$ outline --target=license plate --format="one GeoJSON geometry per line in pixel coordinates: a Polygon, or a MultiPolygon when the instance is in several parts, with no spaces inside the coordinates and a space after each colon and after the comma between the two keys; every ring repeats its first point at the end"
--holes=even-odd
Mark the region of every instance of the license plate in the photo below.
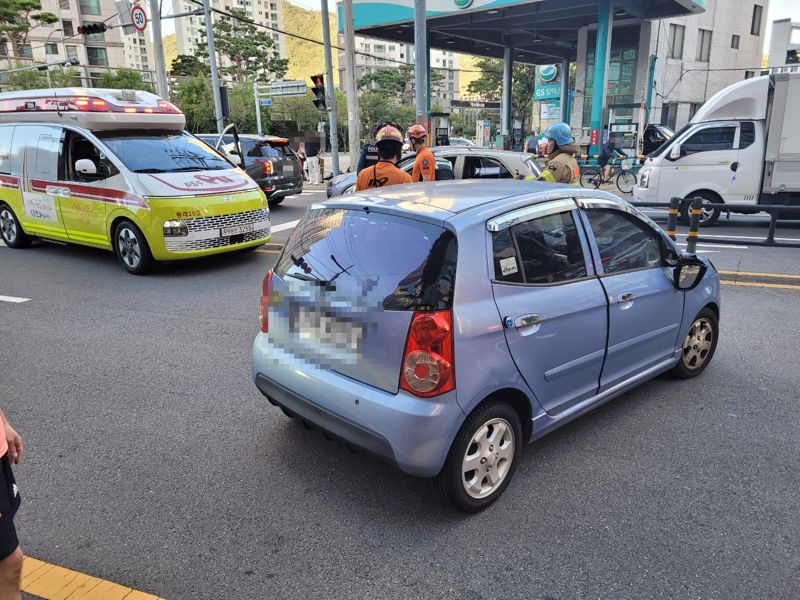
{"type": "Polygon", "coordinates": [[[336,348],[340,350],[358,351],[362,335],[361,328],[350,322],[320,313],[321,312],[301,308],[298,312],[295,322],[295,330],[300,338],[309,341],[313,341],[322,345],[336,348]]]}
{"type": "Polygon", "coordinates": [[[230,236],[253,232],[254,230],[254,224],[250,224],[242,225],[224,228],[222,228],[220,233],[221,237],[228,237],[230,236]]]}

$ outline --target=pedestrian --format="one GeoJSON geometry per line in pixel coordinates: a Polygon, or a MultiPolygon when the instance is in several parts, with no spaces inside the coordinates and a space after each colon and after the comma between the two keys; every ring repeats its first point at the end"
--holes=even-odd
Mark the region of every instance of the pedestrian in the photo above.
{"type": "Polygon", "coordinates": [[[375,134],[375,142],[378,149],[379,159],[377,163],[360,171],[357,176],[356,191],[407,183],[412,181],[411,176],[397,168],[396,164],[399,162],[402,153],[403,135],[401,129],[393,125],[385,125],[375,134]]]}
{"type": "Polygon", "coordinates": [[[304,143],[299,143],[297,149],[296,154],[300,162],[301,168],[301,174],[304,181],[308,181],[307,168],[307,159],[305,150],[304,143]]]}
{"type": "Polygon", "coordinates": [[[538,154],[538,142],[536,128],[532,128],[531,135],[526,138],[524,148],[524,153],[529,153],[538,154]]]}
{"type": "Polygon", "coordinates": [[[6,419],[4,413],[0,409],[0,596],[1,600],[17,600],[21,598],[20,587],[20,578],[23,560],[23,555],[19,545],[13,520],[15,514],[20,505],[21,499],[11,469],[11,464],[19,464],[23,455],[23,442],[21,437],[11,426],[6,419]]]}
{"type": "Polygon", "coordinates": [[[412,149],[416,154],[416,158],[413,166],[412,177],[412,182],[435,181],[436,175],[436,165],[434,156],[426,146],[426,142],[427,132],[424,126],[417,124],[409,128],[407,133],[412,149]]]}
{"type": "Polygon", "coordinates": [[[318,142],[310,141],[306,143],[306,150],[308,166],[308,172],[311,185],[312,184],[319,184],[322,182],[320,173],[319,154],[319,146],[318,142]]]}
{"type": "Polygon", "coordinates": [[[579,180],[580,174],[580,169],[574,155],[578,153],[579,149],[575,142],[570,125],[564,123],[559,123],[549,126],[542,134],[547,140],[547,165],[537,180],[571,184],[579,180]]]}

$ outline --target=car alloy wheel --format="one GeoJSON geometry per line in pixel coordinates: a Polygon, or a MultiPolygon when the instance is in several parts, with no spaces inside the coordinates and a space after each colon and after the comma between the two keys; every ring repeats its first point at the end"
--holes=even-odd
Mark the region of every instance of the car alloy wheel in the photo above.
{"type": "Polygon", "coordinates": [[[682,360],[686,369],[692,371],[700,369],[704,366],[712,351],[714,340],[714,326],[708,318],[702,317],[696,320],[692,325],[683,343],[683,351],[682,360]]]}
{"type": "Polygon", "coordinates": [[[4,208],[0,212],[0,233],[5,243],[11,245],[15,243],[18,233],[18,226],[15,217],[8,208],[4,208]]]}
{"type": "Polygon", "coordinates": [[[493,418],[482,425],[473,435],[462,462],[463,485],[466,492],[472,498],[481,499],[491,495],[500,487],[508,474],[514,457],[515,447],[514,429],[504,418],[493,418]]]}
{"type": "Polygon", "coordinates": [[[136,270],[140,266],[141,260],[141,249],[135,233],[130,228],[123,226],[118,230],[117,245],[120,257],[130,270],[136,270]]]}

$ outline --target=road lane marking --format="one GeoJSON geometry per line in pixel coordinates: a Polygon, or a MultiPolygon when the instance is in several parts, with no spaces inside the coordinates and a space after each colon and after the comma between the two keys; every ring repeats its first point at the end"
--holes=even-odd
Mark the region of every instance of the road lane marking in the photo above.
{"type": "Polygon", "coordinates": [[[780,289],[795,290],[800,291],[800,285],[778,284],[773,283],[753,282],[736,281],[724,280],[720,280],[720,284],[727,285],[767,288],[780,289]]]}
{"type": "MultiPolygon", "coordinates": [[[[733,245],[710,243],[712,244],[702,243],[697,242],[696,247],[722,248],[734,249],[743,250],[749,250],[749,246],[739,245],[733,245]]],[[[683,245],[685,250],[686,242],[679,242],[679,244],[683,245]]]]}
{"type": "Polygon", "coordinates": [[[279,232],[287,230],[292,229],[299,223],[299,219],[293,221],[276,225],[271,228],[271,233],[279,232]]]}
{"type": "MultiPolygon", "coordinates": [[[[728,235],[717,235],[700,233],[700,237],[710,238],[731,239],[753,240],[757,241],[766,239],[766,237],[752,236],[728,235]]],[[[800,238],[791,238],[775,237],[774,239],[777,241],[781,241],[800,242],[800,238]]],[[[687,237],[687,234],[680,234],[679,232],[678,237],[687,237]]]]}
{"type": "Polygon", "coordinates": [[[157,596],[143,592],[105,580],[29,557],[24,557],[21,579],[21,588],[23,592],[47,600],[163,600],[157,596]]]}
{"type": "Polygon", "coordinates": [[[282,251],[278,249],[274,250],[266,250],[258,249],[258,250],[253,251],[257,253],[268,254],[278,254],[282,251]]]}
{"type": "Polygon", "coordinates": [[[12,303],[23,303],[31,300],[29,298],[25,298],[9,296],[0,295],[0,301],[12,303]]]}
{"type": "Polygon", "coordinates": [[[795,279],[800,280],[800,275],[770,273],[758,272],[736,271],[721,270],[717,272],[722,275],[748,276],[755,277],[780,278],[781,279],[795,279]]]}

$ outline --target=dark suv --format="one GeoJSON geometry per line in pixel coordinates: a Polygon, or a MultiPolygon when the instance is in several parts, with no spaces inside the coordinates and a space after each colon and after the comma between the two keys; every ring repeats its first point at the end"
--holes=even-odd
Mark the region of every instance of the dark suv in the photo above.
{"type": "MultiPolygon", "coordinates": [[[[271,206],[280,204],[286,196],[300,194],[303,190],[303,172],[301,160],[290,147],[288,139],[267,135],[262,136],[244,134],[238,135],[244,156],[242,167],[264,192],[271,206]]],[[[218,151],[230,158],[236,153],[233,135],[224,135],[221,143],[217,134],[196,134],[197,137],[213,148],[219,143],[218,151]]]]}

